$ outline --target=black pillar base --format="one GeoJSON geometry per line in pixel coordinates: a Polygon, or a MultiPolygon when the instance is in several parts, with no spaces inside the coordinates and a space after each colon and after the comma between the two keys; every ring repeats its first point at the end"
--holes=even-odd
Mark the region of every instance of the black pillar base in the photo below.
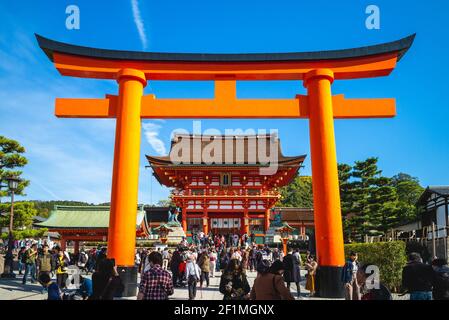
{"type": "Polygon", "coordinates": [[[125,297],[129,297],[136,296],[137,294],[137,274],[138,272],[137,267],[126,267],[118,266],[117,269],[118,272],[122,282],[124,286],[124,290],[122,296],[125,297]]]}
{"type": "Polygon", "coordinates": [[[317,282],[316,289],[319,297],[326,298],[344,298],[344,285],[341,280],[341,276],[343,267],[325,266],[321,266],[317,268],[316,281],[317,282]]]}

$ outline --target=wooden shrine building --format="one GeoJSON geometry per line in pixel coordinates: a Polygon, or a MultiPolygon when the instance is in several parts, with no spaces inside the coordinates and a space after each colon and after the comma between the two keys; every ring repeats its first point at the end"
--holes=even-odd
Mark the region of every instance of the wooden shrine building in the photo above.
{"type": "MultiPolygon", "coordinates": [[[[79,251],[80,242],[107,241],[108,235],[110,208],[109,206],[62,206],[56,205],[51,212],[49,217],[45,221],[33,224],[38,227],[46,228],[50,231],[59,233],[60,237],[60,247],[65,250],[67,241],[74,241],[74,251],[76,255],[79,251]]],[[[139,206],[137,210],[136,233],[136,237],[142,237],[146,236],[144,225],[144,219],[145,215],[143,210],[143,206],[139,206]]]]}
{"type": "Polygon", "coordinates": [[[286,185],[296,176],[301,165],[305,159],[305,155],[288,157],[283,155],[281,151],[279,140],[275,135],[216,136],[175,134],[172,140],[170,154],[163,157],[147,156],[148,160],[156,178],[162,185],[172,188],[171,198],[174,204],[181,209],[180,219],[184,230],[188,236],[193,232],[218,233],[224,234],[236,232],[249,234],[253,233],[257,236],[263,236],[270,226],[270,218],[271,210],[280,198],[279,188],[286,185]],[[277,160],[269,165],[275,165],[276,170],[265,175],[261,169],[268,167],[268,162],[260,156],[270,154],[270,158],[277,160]],[[178,151],[181,144],[190,147],[182,159],[187,161],[175,162],[179,157],[178,151]],[[206,153],[211,155],[216,160],[211,163],[207,163],[200,157],[206,153]],[[213,143],[215,148],[210,147],[213,143]]]}

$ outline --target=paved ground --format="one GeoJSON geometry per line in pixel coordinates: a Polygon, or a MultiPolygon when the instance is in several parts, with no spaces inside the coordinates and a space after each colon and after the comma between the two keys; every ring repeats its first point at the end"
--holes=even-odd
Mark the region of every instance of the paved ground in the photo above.
{"type": "MultiPolygon", "coordinates": [[[[34,284],[28,283],[25,285],[22,284],[22,276],[10,280],[0,279],[0,300],[39,300],[46,299],[47,295],[42,293],[42,288],[38,283],[34,284]]],[[[212,300],[220,300],[224,297],[218,290],[220,278],[220,273],[217,273],[215,277],[210,279],[210,286],[207,288],[198,288],[197,299],[212,300]]],[[[184,288],[175,288],[175,292],[171,299],[176,300],[188,300],[188,294],[187,287],[184,288]]],[[[254,272],[249,272],[247,276],[251,287],[257,274],[254,272]]],[[[302,295],[301,299],[307,299],[308,293],[304,288],[305,283],[304,280],[301,286],[302,295]]],[[[292,288],[292,292],[296,297],[296,289],[294,284],[292,288]]]]}
{"type": "MultiPolygon", "coordinates": [[[[42,294],[42,287],[38,284],[33,284],[27,283],[26,285],[22,285],[22,277],[10,280],[0,279],[0,300],[42,300],[47,298],[47,294],[42,294]]],[[[218,290],[220,272],[215,277],[210,279],[210,287],[202,289],[198,288],[197,296],[197,300],[222,300],[222,295],[218,290]]],[[[175,292],[171,299],[176,300],[188,300],[188,294],[187,287],[184,288],[175,288],[175,292]]],[[[321,298],[312,298],[308,297],[308,291],[304,289],[305,281],[301,282],[301,300],[315,300],[321,298]]],[[[249,272],[248,275],[250,286],[253,284],[256,274],[255,272],[249,272]]],[[[395,300],[402,300],[409,298],[406,296],[400,297],[396,295],[394,297],[395,300]]],[[[294,284],[291,289],[293,295],[298,299],[296,296],[296,289],[294,284]]],[[[132,298],[126,298],[131,300],[135,299],[134,297],[132,298]]]]}

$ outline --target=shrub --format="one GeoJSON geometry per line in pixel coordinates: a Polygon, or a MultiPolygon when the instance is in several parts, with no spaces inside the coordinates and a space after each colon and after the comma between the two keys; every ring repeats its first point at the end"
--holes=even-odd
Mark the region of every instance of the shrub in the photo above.
{"type": "Polygon", "coordinates": [[[407,262],[406,253],[406,243],[401,241],[394,241],[390,242],[364,243],[345,244],[345,255],[348,256],[350,251],[354,251],[358,253],[359,261],[362,265],[367,263],[375,265],[379,267],[380,275],[380,281],[392,291],[397,292],[400,287],[402,279],[402,269],[407,262]]]}

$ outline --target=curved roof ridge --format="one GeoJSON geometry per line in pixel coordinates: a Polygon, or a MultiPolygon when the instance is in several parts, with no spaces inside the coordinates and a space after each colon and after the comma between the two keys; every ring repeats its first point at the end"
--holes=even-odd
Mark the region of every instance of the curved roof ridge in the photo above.
{"type": "Polygon", "coordinates": [[[203,62],[250,62],[273,61],[302,61],[325,60],[336,60],[363,57],[377,55],[394,52],[398,52],[398,62],[413,43],[416,33],[398,40],[386,43],[379,44],[347,49],[318,51],[298,52],[276,53],[232,53],[228,54],[214,53],[184,53],[150,52],[134,51],[103,49],[69,44],[49,39],[39,35],[35,34],[37,40],[39,45],[51,61],[53,61],[53,53],[57,52],[74,55],[115,60],[166,61],[203,62]]]}

